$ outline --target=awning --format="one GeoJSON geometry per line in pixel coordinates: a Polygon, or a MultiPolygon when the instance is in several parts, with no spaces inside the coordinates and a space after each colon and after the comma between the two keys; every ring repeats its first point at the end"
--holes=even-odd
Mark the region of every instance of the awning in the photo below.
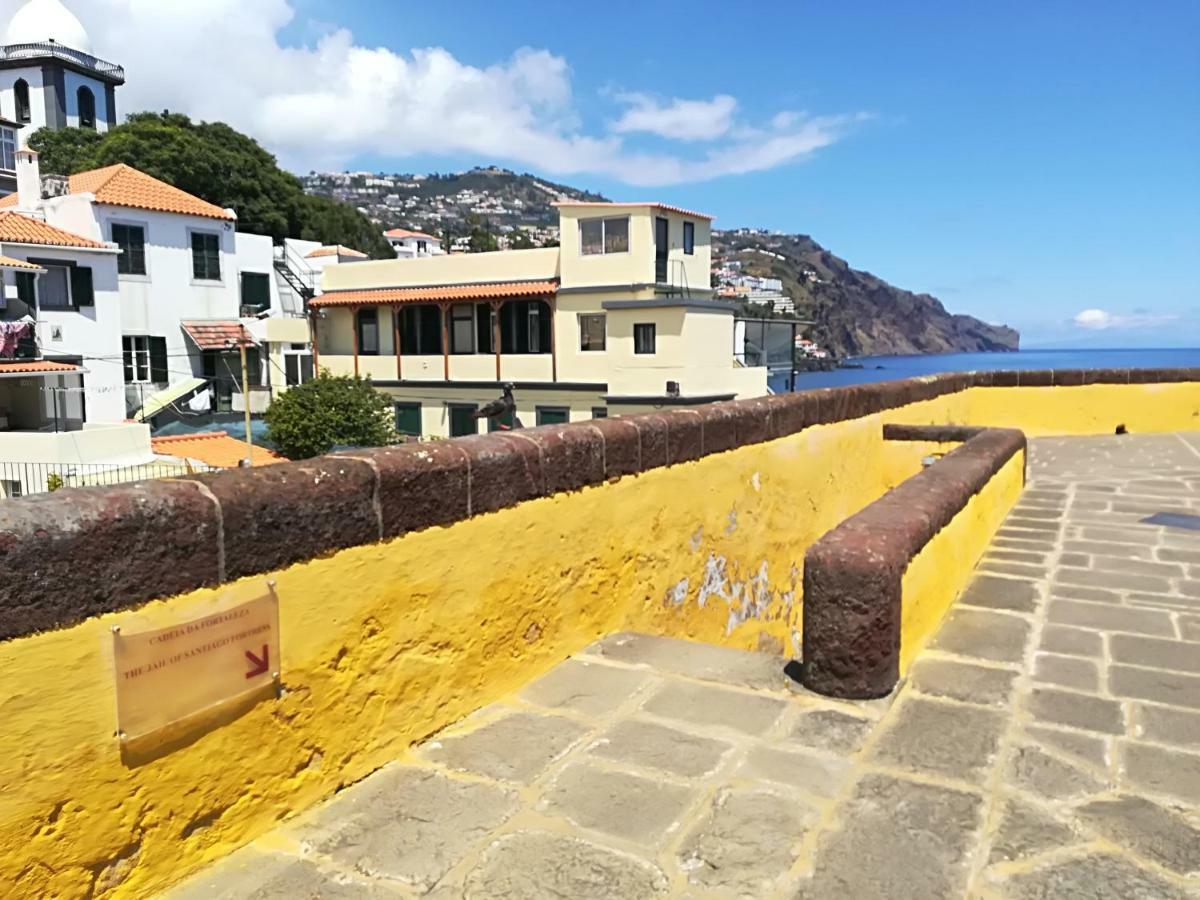
{"type": "Polygon", "coordinates": [[[409,287],[402,287],[362,290],[331,291],[318,296],[309,302],[310,308],[338,306],[361,306],[418,303],[460,302],[549,297],[557,294],[558,282],[554,280],[537,280],[409,287]]]}
{"type": "Polygon", "coordinates": [[[141,422],[153,417],[172,404],[186,397],[207,384],[206,378],[192,377],[180,381],[150,396],[145,402],[142,408],[133,414],[134,421],[141,422]]]}
{"type": "Polygon", "coordinates": [[[80,366],[43,360],[39,361],[0,361],[0,378],[11,377],[37,376],[46,377],[68,374],[80,374],[84,371],[80,366]]]}
{"type": "Polygon", "coordinates": [[[37,273],[44,273],[45,269],[38,265],[21,260],[1,255],[0,256],[0,270],[10,270],[37,273]]]}
{"type": "Polygon", "coordinates": [[[183,329],[200,350],[222,350],[237,349],[240,345],[257,346],[256,342],[241,323],[236,320],[209,320],[199,321],[181,322],[183,329]]]}

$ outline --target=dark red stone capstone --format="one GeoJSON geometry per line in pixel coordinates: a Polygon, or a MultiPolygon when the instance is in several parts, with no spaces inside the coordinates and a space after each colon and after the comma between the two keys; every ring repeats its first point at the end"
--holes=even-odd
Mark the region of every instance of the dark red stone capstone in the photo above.
{"type": "Polygon", "coordinates": [[[540,449],[534,441],[496,432],[459,438],[454,441],[467,455],[470,474],[470,515],[476,515],[505,508],[544,495],[544,484],[540,449]]]}
{"type": "Polygon", "coordinates": [[[639,429],[632,418],[606,418],[593,420],[590,424],[602,437],[604,456],[604,475],[608,480],[642,472],[639,429]]]}
{"type": "Polygon", "coordinates": [[[676,409],[660,414],[667,426],[667,463],[672,464],[699,459],[703,454],[703,419],[697,411],[689,409],[676,409]]]}
{"type": "Polygon", "coordinates": [[[387,539],[432,526],[446,525],[469,517],[470,495],[469,459],[462,448],[452,441],[402,444],[394,447],[352,451],[337,455],[365,460],[374,464],[378,477],[378,495],[383,538],[387,539]]]}
{"type": "Polygon", "coordinates": [[[699,407],[696,412],[702,420],[702,456],[733,449],[738,445],[734,413],[735,407],[734,402],[720,402],[699,407]]]}
{"type": "Polygon", "coordinates": [[[531,440],[541,450],[541,469],[543,476],[543,494],[549,494],[573,490],[603,482],[605,478],[604,463],[604,439],[600,432],[588,424],[548,425],[519,431],[512,437],[531,440]]]}

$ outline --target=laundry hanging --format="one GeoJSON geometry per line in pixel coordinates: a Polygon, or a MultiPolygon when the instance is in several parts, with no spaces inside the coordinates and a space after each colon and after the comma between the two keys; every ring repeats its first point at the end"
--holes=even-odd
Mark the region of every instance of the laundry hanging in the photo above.
{"type": "Polygon", "coordinates": [[[0,358],[11,359],[15,357],[20,340],[33,329],[31,323],[23,320],[17,321],[6,321],[0,322],[0,358]]]}

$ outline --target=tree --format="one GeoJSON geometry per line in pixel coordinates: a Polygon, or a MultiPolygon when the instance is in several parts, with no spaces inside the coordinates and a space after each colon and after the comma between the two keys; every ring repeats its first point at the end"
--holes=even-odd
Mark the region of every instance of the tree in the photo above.
{"type": "Polygon", "coordinates": [[[281,394],[271,404],[264,415],[267,426],[267,439],[286,457],[293,460],[310,458],[328,452],[336,446],[375,447],[393,443],[396,438],[391,400],[375,389],[369,380],[358,376],[333,376],[323,369],[316,377],[281,394]]]}
{"type": "Polygon", "coordinates": [[[30,137],[29,145],[39,152],[43,171],[68,174],[120,163],[127,164],[223,208],[236,210],[239,230],[269,235],[278,241],[290,237],[351,246],[379,259],[395,257],[390,245],[369,219],[352,206],[305,194],[298,178],[278,167],[275,157],[251,138],[220,122],[196,123],[183,114],[142,112],[130,115],[125,123],[102,135],[86,129],[39,130],[30,137]]]}
{"type": "Polygon", "coordinates": [[[513,231],[510,237],[509,244],[509,249],[532,249],[536,246],[529,234],[525,230],[517,228],[513,231]]]}

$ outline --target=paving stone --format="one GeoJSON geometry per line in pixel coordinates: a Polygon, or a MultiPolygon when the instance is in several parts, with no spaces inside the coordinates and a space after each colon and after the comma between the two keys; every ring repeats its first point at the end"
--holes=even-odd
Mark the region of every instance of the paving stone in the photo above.
{"type": "Polygon", "coordinates": [[[206,900],[235,897],[247,900],[291,900],[301,897],[311,900],[377,900],[402,897],[394,887],[360,876],[324,872],[313,861],[275,853],[264,853],[250,848],[233,854],[206,871],[162,895],[163,900],[206,900]]]}
{"type": "Polygon", "coordinates": [[[1001,530],[993,539],[992,546],[998,548],[1037,553],[1043,555],[1053,552],[1056,548],[1056,540],[1052,538],[1044,538],[1025,536],[1014,536],[1001,530]]]}
{"type": "Polygon", "coordinates": [[[787,751],[764,747],[754,747],[736,772],[739,778],[771,781],[792,786],[818,797],[829,797],[837,792],[850,769],[850,762],[843,760],[835,760],[803,752],[787,751]]]}
{"type": "Polygon", "coordinates": [[[1091,557],[1085,554],[1064,552],[1060,554],[1058,561],[1059,565],[1063,566],[1081,568],[1089,568],[1091,564],[1091,557]]]}
{"type": "Polygon", "coordinates": [[[926,657],[917,661],[909,675],[909,681],[916,690],[922,693],[990,706],[1004,706],[1010,701],[1016,673],[1006,670],[990,668],[952,661],[926,657]]]}
{"type": "Polygon", "coordinates": [[[1112,665],[1109,670],[1109,690],[1116,696],[1140,699],[1171,705],[1200,709],[1200,677],[1168,671],[1112,665]]]}
{"type": "Polygon", "coordinates": [[[1156,610],[1136,609],[1055,599],[1050,602],[1047,614],[1050,623],[1078,626],[1102,630],[1124,631],[1157,636],[1174,636],[1174,630],[1168,613],[1156,610]]]}
{"type": "Polygon", "coordinates": [[[791,799],[763,790],[727,790],[718,793],[705,820],[685,839],[679,854],[680,865],[691,883],[740,895],[754,897],[767,895],[772,885],[786,874],[796,859],[798,847],[808,826],[816,820],[815,811],[791,799]]]}
{"type": "Polygon", "coordinates": [[[1050,522],[1034,519],[1010,516],[1004,523],[1004,528],[1047,534],[1057,534],[1060,527],[1059,522],[1050,522]]]}
{"type": "Polygon", "coordinates": [[[1070,844],[1076,839],[1076,832],[1072,827],[1054,818],[1031,804],[1012,796],[1004,802],[1000,822],[990,847],[989,864],[1004,861],[1016,861],[1070,844]]]}
{"type": "Polygon", "coordinates": [[[1015,616],[973,609],[955,608],[950,613],[936,635],[932,644],[934,648],[958,655],[1003,662],[1019,662],[1023,657],[1025,644],[1030,634],[1029,622],[1015,616]]]}
{"type": "Polygon", "coordinates": [[[1047,553],[1020,549],[1011,549],[1003,547],[991,546],[988,551],[986,558],[998,561],[1019,563],[1045,566],[1047,559],[1047,553]]]}
{"type": "Polygon", "coordinates": [[[1085,691],[1097,691],[1099,684],[1099,677],[1096,665],[1088,660],[1066,656],[1059,656],[1044,654],[1038,654],[1035,659],[1034,681],[1059,685],[1085,691]]]}
{"type": "Polygon", "coordinates": [[[749,734],[762,734],[776,721],[786,705],[784,701],[766,697],[701,685],[678,683],[668,683],[643,706],[646,711],[656,715],[700,725],[717,725],[749,734]]]}
{"type": "Polygon", "coordinates": [[[1093,765],[1102,770],[1107,769],[1109,757],[1107,740],[1096,736],[1036,726],[1027,726],[1025,730],[1033,743],[1045,748],[1052,749],[1093,765]]]}
{"type": "Polygon", "coordinates": [[[840,754],[850,754],[856,752],[875,725],[873,721],[834,710],[817,709],[813,710],[802,710],[798,716],[790,734],[791,740],[804,746],[840,754]]]}
{"type": "Polygon", "coordinates": [[[1103,640],[1100,634],[1092,631],[1065,626],[1047,625],[1042,630],[1040,649],[1052,653],[1088,657],[1100,657],[1103,652],[1103,640]]]}
{"type": "Polygon", "coordinates": [[[1129,605],[1157,607],[1169,610],[1177,610],[1200,613],[1200,597],[1194,598],[1185,596],[1178,593],[1166,595],[1131,593],[1125,596],[1129,605]]]}
{"type": "Polygon", "coordinates": [[[1200,565],[1200,549],[1192,550],[1163,547],[1156,551],[1157,558],[1163,561],[1185,563],[1196,565],[1200,565]]]}
{"type": "Polygon", "coordinates": [[[1194,618],[1180,615],[1178,620],[1179,622],[1181,636],[1184,640],[1196,642],[1200,642],[1200,618],[1194,618]]]}
{"type": "Polygon", "coordinates": [[[872,757],[880,762],[915,771],[933,773],[970,782],[981,782],[988,772],[1007,724],[1006,716],[995,711],[925,700],[910,695],[902,701],[893,721],[887,725],[873,749],[872,757]]]}
{"type": "Polygon", "coordinates": [[[625,632],[612,635],[591,646],[586,652],[623,662],[648,665],[658,670],[729,685],[780,690],[786,689],[788,678],[783,672],[784,660],[769,654],[744,651],[697,642],[625,632]]]}
{"type": "MultiPolygon", "coordinates": [[[[974,579],[962,595],[959,602],[965,605],[1013,610],[1021,612],[1032,612],[1037,608],[1038,591],[1035,585],[1029,582],[981,575],[974,579]]],[[[994,570],[1002,572],[993,565],[994,570]]]]}
{"type": "Polygon", "coordinates": [[[1184,573],[1183,567],[1176,563],[1145,561],[1133,559],[1122,556],[1095,556],[1093,566],[1096,570],[1123,573],[1146,575],[1167,578],[1176,578],[1183,577],[1184,573]]]}
{"type": "Polygon", "coordinates": [[[543,677],[533,682],[520,693],[522,697],[532,703],[552,709],[568,709],[588,715],[602,715],[613,711],[650,679],[648,673],[572,659],[557,666],[543,677]]]}
{"type": "Polygon", "coordinates": [[[1147,592],[1166,592],[1170,590],[1170,583],[1164,578],[1104,571],[1062,569],[1055,573],[1055,583],[1114,589],[1133,590],[1147,592]]]}
{"type": "Polygon", "coordinates": [[[1112,591],[1055,583],[1050,586],[1050,591],[1053,598],[1080,600],[1091,602],[1114,604],[1122,604],[1121,595],[1112,591]]]}
{"type": "Polygon", "coordinates": [[[1144,798],[1135,796],[1123,796],[1113,799],[1097,800],[1078,808],[1077,814],[1082,820],[1111,841],[1161,865],[1180,875],[1186,876],[1200,871],[1200,831],[1187,823],[1183,818],[1167,809],[1144,798]]]}
{"type": "Polygon", "coordinates": [[[1152,559],[1154,551],[1151,547],[1141,544],[1137,544],[1096,541],[1066,540],[1063,544],[1063,551],[1086,554],[1100,554],[1131,559],[1152,559]]]}
{"type": "Polygon", "coordinates": [[[456,770],[470,772],[501,780],[529,783],[538,777],[546,768],[586,734],[587,729],[573,721],[557,716],[547,716],[524,712],[517,712],[472,731],[440,737],[423,745],[419,752],[426,758],[456,770]]]}
{"type": "Polygon", "coordinates": [[[338,795],[336,799],[296,825],[296,837],[345,868],[427,891],[486,837],[490,829],[504,822],[520,805],[515,794],[495,786],[453,779],[429,770],[400,766],[386,768],[338,795]]]}
{"type": "Polygon", "coordinates": [[[1102,698],[1044,688],[1036,688],[1026,700],[1026,707],[1035,718],[1043,722],[1068,726],[1085,730],[1120,734],[1124,733],[1124,722],[1121,708],[1118,703],[1102,698]]]}
{"type": "Polygon", "coordinates": [[[676,826],[677,821],[696,795],[692,789],[624,772],[606,770],[589,764],[572,764],[562,771],[547,790],[539,807],[550,814],[563,816],[582,827],[640,842],[657,842],[676,826]]]}
{"type": "Polygon", "coordinates": [[[636,720],[626,720],[618,723],[602,735],[588,748],[591,754],[607,759],[659,770],[679,777],[694,778],[709,775],[715,771],[732,745],[725,742],[697,736],[652,722],[636,720]]]}
{"type": "Polygon", "coordinates": [[[1165,640],[1119,634],[1111,636],[1109,643],[1110,655],[1115,662],[1147,667],[1169,669],[1185,672],[1200,673],[1200,653],[1197,648],[1186,642],[1165,640]]]}
{"type": "Polygon", "coordinates": [[[1164,794],[1195,804],[1200,804],[1200,755],[1176,751],[1140,743],[1127,742],[1123,745],[1121,757],[1125,773],[1132,784],[1152,791],[1164,794]]]}
{"type": "Polygon", "coordinates": [[[964,896],[969,857],[980,824],[982,798],[973,794],[869,773],[859,782],[852,797],[839,812],[839,824],[823,834],[816,849],[812,879],[801,885],[798,896],[815,900],[834,898],[946,898],[964,896]]]}
{"type": "Polygon", "coordinates": [[[1139,867],[1121,857],[1096,852],[1084,857],[1054,862],[1042,868],[1013,875],[1003,882],[1003,896],[1015,900],[1184,900],[1188,895],[1158,875],[1139,867]]]}
{"type": "Polygon", "coordinates": [[[1013,785],[1048,800],[1065,800],[1097,793],[1107,788],[1107,783],[1079,767],[1052,756],[1035,747],[1022,745],[1014,751],[1007,770],[1007,779],[1013,785]]]}
{"type": "Polygon", "coordinates": [[[1044,578],[1048,574],[1045,566],[1039,566],[986,560],[980,565],[985,565],[988,571],[1018,578],[1036,580],[1044,578]]]}
{"type": "Polygon", "coordinates": [[[560,898],[574,900],[610,900],[617,897],[641,900],[665,895],[668,885],[667,879],[660,869],[647,861],[575,838],[536,832],[517,832],[500,838],[488,848],[475,868],[468,876],[463,897],[467,900],[532,900],[536,898],[560,898]]]}
{"type": "Polygon", "coordinates": [[[1190,749],[1200,750],[1200,714],[1167,707],[1136,704],[1135,709],[1136,735],[1155,742],[1178,744],[1190,749]]]}
{"type": "Polygon", "coordinates": [[[1087,526],[1080,531],[1083,539],[1093,541],[1121,543],[1129,543],[1152,546],[1158,543],[1157,536],[1151,530],[1139,531],[1093,526],[1087,526]]]}

